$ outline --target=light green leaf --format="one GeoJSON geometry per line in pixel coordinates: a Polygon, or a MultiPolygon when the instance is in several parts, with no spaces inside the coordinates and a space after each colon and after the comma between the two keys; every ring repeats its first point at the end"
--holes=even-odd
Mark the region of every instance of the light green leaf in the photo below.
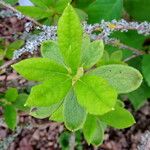
{"type": "Polygon", "coordinates": [[[46,11],[34,6],[17,6],[16,8],[25,15],[33,18],[38,20],[46,18],[51,16],[51,13],[46,11]]]}
{"type": "Polygon", "coordinates": [[[100,77],[94,76],[85,75],[76,83],[74,88],[75,90],[76,96],[77,94],[77,99],[80,105],[86,108],[89,113],[91,114],[100,115],[106,113],[111,110],[112,110],[116,102],[117,96],[117,94],[115,90],[110,86],[106,80],[100,77]]]}
{"type": "Polygon", "coordinates": [[[141,85],[142,81],[142,77],[141,73],[137,70],[131,67],[123,65],[115,64],[113,65],[107,65],[99,67],[98,68],[94,70],[89,73],[91,75],[96,75],[105,78],[118,92],[119,93],[128,93],[135,90],[141,85]]]}
{"type": "Polygon", "coordinates": [[[150,55],[146,54],[148,55],[144,55],[143,57],[142,64],[142,72],[145,79],[149,86],[150,86],[150,55]]]}
{"type": "Polygon", "coordinates": [[[62,105],[54,112],[53,113],[50,117],[49,119],[57,122],[64,122],[63,109],[63,105],[62,105]]]}
{"type": "Polygon", "coordinates": [[[48,107],[52,105],[53,104],[57,103],[63,99],[67,93],[71,86],[71,80],[66,76],[60,76],[58,77],[56,76],[51,79],[46,81],[42,84],[35,86],[31,89],[31,92],[27,100],[26,104],[27,106],[48,107]]]}
{"type": "Polygon", "coordinates": [[[132,92],[128,94],[128,97],[131,102],[136,110],[137,110],[146,102],[149,97],[150,99],[150,87],[147,87],[149,86],[145,83],[144,83],[139,87],[141,88],[139,88],[135,91],[132,92]]]}
{"type": "Polygon", "coordinates": [[[120,61],[121,61],[123,57],[123,54],[121,50],[120,50],[113,52],[110,57],[111,62],[112,61],[117,61],[115,62],[120,61]]]}
{"type": "Polygon", "coordinates": [[[48,59],[53,60],[58,63],[64,65],[64,62],[63,57],[58,46],[58,43],[54,41],[48,40],[50,41],[43,42],[41,48],[42,57],[46,58],[50,58],[48,59]]]}
{"type": "Polygon", "coordinates": [[[75,11],[72,7],[71,5],[68,5],[60,19],[58,25],[58,41],[59,47],[63,55],[66,65],[68,65],[72,70],[74,74],[76,72],[78,67],[80,63],[81,55],[82,37],[82,28],[78,16],[75,11]]]}
{"type": "Polygon", "coordinates": [[[62,103],[62,101],[61,101],[57,103],[52,105],[49,107],[41,107],[33,108],[30,113],[30,115],[36,118],[43,119],[48,117],[54,113],[56,110],[57,112],[57,110],[60,106],[62,103]]]}
{"type": "Polygon", "coordinates": [[[86,11],[89,17],[89,21],[90,23],[94,23],[101,22],[99,21],[103,19],[105,20],[120,19],[122,14],[123,4],[123,0],[97,0],[95,1],[89,5],[86,9],[86,11]]]}
{"type": "Polygon", "coordinates": [[[98,146],[98,145],[102,144],[104,136],[104,131],[103,127],[101,123],[96,117],[92,115],[88,115],[85,123],[83,128],[83,132],[84,136],[88,143],[88,144],[92,144],[98,146]]]}
{"type": "Polygon", "coordinates": [[[17,113],[15,109],[12,105],[6,105],[4,108],[4,115],[5,121],[8,127],[9,128],[13,130],[14,130],[17,124],[17,113]]]}
{"type": "Polygon", "coordinates": [[[109,53],[105,50],[103,53],[103,55],[101,59],[100,59],[96,65],[99,66],[103,65],[107,65],[109,63],[110,59],[109,53]]]}
{"type": "Polygon", "coordinates": [[[16,100],[18,96],[18,92],[16,88],[10,88],[6,91],[5,98],[6,100],[10,102],[12,102],[16,101],[16,100]]]}
{"type": "Polygon", "coordinates": [[[103,55],[104,47],[104,45],[102,41],[95,41],[91,43],[90,43],[89,47],[88,47],[84,49],[83,50],[82,59],[82,63],[85,68],[90,68],[98,62],[103,55]]]}
{"type": "Polygon", "coordinates": [[[135,122],[134,118],[130,112],[125,109],[121,107],[117,106],[116,108],[115,106],[115,110],[113,110],[99,117],[101,121],[102,121],[111,126],[115,128],[121,129],[129,127],[135,123],[135,122]]]}
{"type": "Polygon", "coordinates": [[[116,102],[116,106],[123,107],[124,109],[125,105],[123,101],[118,99],[116,102]]]}
{"type": "Polygon", "coordinates": [[[12,65],[13,68],[20,74],[24,77],[29,80],[40,81],[48,80],[55,76],[59,76],[67,74],[67,70],[62,66],[61,65],[56,63],[57,62],[52,61],[47,58],[32,58],[24,60],[23,60],[16,64],[12,65]]]}
{"type": "Polygon", "coordinates": [[[83,127],[83,125],[86,119],[86,112],[78,103],[76,97],[76,95],[75,95],[73,90],[71,89],[65,98],[64,103],[64,119],[65,125],[67,128],[68,129],[72,131],[75,131],[83,127]]]}

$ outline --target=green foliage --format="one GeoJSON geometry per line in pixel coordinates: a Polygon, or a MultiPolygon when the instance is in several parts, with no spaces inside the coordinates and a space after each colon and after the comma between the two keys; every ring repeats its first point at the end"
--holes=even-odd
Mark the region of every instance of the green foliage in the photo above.
{"type": "Polygon", "coordinates": [[[125,9],[133,19],[140,21],[146,21],[144,20],[150,21],[149,9],[150,1],[148,0],[124,0],[124,3],[125,9]],[[143,11],[138,11],[141,10],[143,11]]]}
{"type": "MultiPolygon", "coordinates": [[[[33,107],[31,115],[38,118],[43,118],[47,117],[51,120],[65,123],[66,128],[72,131],[82,129],[85,137],[89,144],[91,143],[96,146],[102,144],[105,129],[107,124],[117,128],[125,128],[131,126],[134,122],[133,116],[126,110],[122,108],[123,104],[119,101],[117,99],[119,93],[127,93],[137,89],[140,85],[142,81],[142,76],[139,71],[122,63],[122,52],[120,51],[112,53],[111,56],[107,55],[106,51],[104,51],[104,46],[102,41],[90,42],[89,37],[83,35],[81,25],[78,16],[72,6],[68,5],[58,23],[58,39],[56,42],[48,41],[44,42],[41,47],[41,51],[43,58],[30,58],[22,61],[12,66],[17,72],[28,80],[39,81],[38,85],[33,87],[25,105],[33,107]],[[112,61],[113,65],[104,65],[106,60],[112,61]],[[103,65],[98,63],[102,60],[105,61],[103,65]],[[116,64],[115,61],[123,64],[116,64]],[[121,119],[117,122],[116,118],[121,119]]],[[[40,4],[42,8],[44,6],[40,4]]],[[[39,1],[36,1],[37,4],[39,1]]]]}
{"type": "Polygon", "coordinates": [[[100,22],[100,20],[105,19],[105,20],[120,19],[122,14],[123,6],[123,0],[95,0],[94,2],[87,6],[86,11],[88,15],[89,19],[88,17],[88,22],[93,23],[100,22]]]}
{"type": "MultiPolygon", "coordinates": [[[[69,142],[71,137],[71,133],[67,131],[63,131],[65,132],[61,133],[60,137],[59,135],[59,140],[58,140],[62,150],[69,150],[71,145],[70,144],[69,142]]],[[[74,133],[75,139],[75,145],[76,143],[75,148],[77,150],[83,150],[82,137],[82,135],[80,131],[78,131],[74,133]]]]}
{"type": "Polygon", "coordinates": [[[87,36],[85,40],[84,38],[82,49],[83,49],[82,56],[82,61],[81,59],[82,65],[85,67],[83,68],[87,68],[87,69],[92,67],[93,66],[99,61],[103,54],[104,49],[104,45],[102,41],[95,41],[91,43],[90,42],[89,36],[88,38],[87,36]]]}
{"type": "Polygon", "coordinates": [[[5,0],[5,2],[10,3],[8,4],[14,5],[19,1],[17,0],[5,0]]]}
{"type": "Polygon", "coordinates": [[[9,128],[13,130],[14,130],[15,126],[16,128],[17,122],[17,113],[15,108],[11,105],[5,105],[4,110],[4,115],[5,121],[9,128]]]}
{"type": "Polygon", "coordinates": [[[63,11],[68,4],[69,2],[70,4],[71,0],[56,0],[58,1],[50,0],[51,1],[45,0],[47,1],[39,0],[31,0],[31,2],[35,5],[33,6],[17,6],[17,9],[23,13],[23,14],[31,17],[35,19],[40,21],[41,22],[49,25],[52,24],[56,24],[63,11]]]}
{"type": "Polygon", "coordinates": [[[24,41],[22,40],[17,40],[9,44],[10,45],[5,44],[4,40],[0,40],[0,61],[2,61],[6,58],[7,59],[12,59],[13,53],[14,51],[20,48],[24,45],[24,41]]]}
{"type": "Polygon", "coordinates": [[[145,79],[149,86],[150,86],[150,67],[149,63],[150,59],[150,55],[145,55],[143,56],[142,65],[142,69],[143,75],[145,79]]]}
{"type": "Polygon", "coordinates": [[[123,62],[122,58],[123,60],[123,54],[121,50],[117,50],[111,53],[111,55],[105,50],[101,59],[97,62],[96,66],[108,65],[113,64],[120,64],[127,65],[123,62]]]}
{"type": "Polygon", "coordinates": [[[121,129],[129,127],[135,123],[135,121],[133,117],[130,112],[123,108],[118,106],[116,106],[115,109],[99,117],[100,120],[106,123],[106,124],[111,126],[115,128],[121,129]],[[117,118],[117,122],[116,120],[117,118]]]}
{"type": "Polygon", "coordinates": [[[104,130],[103,123],[101,123],[99,119],[96,117],[92,115],[88,115],[87,118],[86,122],[85,123],[83,128],[83,132],[84,136],[88,143],[88,144],[92,144],[97,146],[101,144],[102,144],[104,136],[104,130]]]}
{"type": "Polygon", "coordinates": [[[67,71],[62,65],[58,64],[55,61],[51,60],[47,59],[49,58],[31,58],[27,60],[24,60],[20,62],[19,63],[12,66],[16,71],[17,71],[23,76],[29,80],[42,81],[49,79],[53,77],[56,77],[60,75],[60,76],[65,77],[66,74],[67,76],[67,71]],[[32,71],[32,75],[31,72],[29,72],[30,68],[32,71]]]}
{"type": "Polygon", "coordinates": [[[76,14],[75,10],[70,6],[68,6],[67,9],[65,9],[63,14],[60,19],[58,23],[58,44],[61,52],[64,57],[65,62],[68,67],[72,68],[72,71],[76,71],[79,66],[81,57],[81,53],[82,37],[82,30],[80,22],[78,17],[76,14]]]}
{"type": "Polygon", "coordinates": [[[87,75],[83,77],[76,83],[75,88],[75,92],[77,96],[78,101],[81,106],[85,107],[90,114],[96,114],[94,115],[103,114],[113,109],[114,106],[116,102],[117,96],[117,94],[115,90],[108,84],[106,80],[100,77],[95,76],[91,76],[87,75]]]}
{"type": "Polygon", "coordinates": [[[6,99],[11,102],[14,102],[18,96],[18,92],[16,88],[10,88],[6,91],[5,98],[6,99]]]}
{"type": "Polygon", "coordinates": [[[100,76],[104,78],[116,89],[118,93],[128,93],[137,89],[141,84],[142,80],[142,76],[139,71],[131,67],[123,65],[115,64],[111,65],[108,65],[99,67],[91,72],[90,74],[100,76]]]}
{"type": "Polygon", "coordinates": [[[76,96],[72,89],[71,89],[65,98],[64,103],[64,118],[65,126],[72,131],[78,130],[78,129],[82,128],[83,125],[86,119],[86,114],[87,114],[84,108],[83,108],[78,104],[76,96]]]}
{"type": "Polygon", "coordinates": [[[18,92],[16,88],[9,88],[6,92],[5,94],[1,95],[0,100],[0,106],[2,106],[4,110],[4,114],[3,115],[6,123],[9,129],[14,130],[17,124],[17,111],[19,110],[23,111],[28,109],[24,105],[28,96],[24,93],[20,94],[18,94],[18,92]]]}
{"type": "Polygon", "coordinates": [[[141,87],[136,90],[128,94],[128,97],[131,102],[133,105],[135,109],[136,110],[137,110],[142,106],[144,105],[145,101],[147,101],[148,98],[150,98],[150,88],[144,81],[143,84],[140,86],[141,87]]]}
{"type": "Polygon", "coordinates": [[[62,54],[61,55],[60,50],[58,46],[58,43],[54,41],[45,41],[47,42],[43,42],[41,47],[41,51],[42,57],[47,58],[48,58],[55,61],[56,62],[60,64],[65,65],[64,62],[62,54]]]}

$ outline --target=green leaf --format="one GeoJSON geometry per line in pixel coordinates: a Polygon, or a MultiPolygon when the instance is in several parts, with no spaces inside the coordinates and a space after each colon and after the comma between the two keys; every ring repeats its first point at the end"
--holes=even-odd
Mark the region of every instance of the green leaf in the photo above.
{"type": "Polygon", "coordinates": [[[63,99],[67,93],[71,86],[71,80],[66,76],[56,76],[46,81],[42,84],[35,86],[31,89],[31,92],[27,100],[26,104],[27,106],[48,107],[52,105],[53,104],[57,103],[63,99]]]}
{"type": "Polygon", "coordinates": [[[48,80],[55,76],[59,76],[67,74],[67,70],[61,65],[56,63],[56,62],[53,61],[48,59],[49,58],[32,58],[24,60],[23,60],[18,63],[14,65],[11,66],[20,74],[24,77],[29,80],[40,81],[48,80]]]}
{"type": "Polygon", "coordinates": [[[149,97],[150,99],[150,87],[148,87],[146,83],[144,83],[139,87],[141,88],[139,88],[135,91],[132,92],[128,94],[128,97],[131,102],[136,110],[137,110],[146,102],[149,97]]]}
{"type": "Polygon", "coordinates": [[[6,52],[5,57],[9,59],[11,59],[13,55],[13,52],[18,49],[24,45],[24,41],[22,40],[17,40],[15,41],[9,45],[6,49],[6,52]]]}
{"type": "Polygon", "coordinates": [[[89,113],[91,114],[100,115],[105,113],[113,109],[114,106],[116,102],[117,96],[117,94],[115,90],[110,86],[106,80],[100,77],[94,76],[85,75],[78,81],[77,82],[74,87],[76,95],[77,95],[77,99],[80,105],[86,108],[89,113]]]}
{"type": "Polygon", "coordinates": [[[43,119],[48,117],[54,113],[60,106],[62,103],[62,101],[61,101],[57,103],[52,105],[49,107],[41,107],[33,108],[30,113],[30,115],[36,118],[43,119]]]}
{"type": "Polygon", "coordinates": [[[92,115],[88,115],[85,123],[83,128],[83,132],[84,136],[88,143],[88,144],[92,144],[97,146],[101,144],[102,144],[104,136],[104,130],[101,124],[101,123],[96,117],[92,115]]]}
{"type": "Polygon", "coordinates": [[[6,100],[10,102],[12,102],[16,101],[16,100],[18,96],[18,92],[16,88],[10,88],[6,91],[5,98],[6,100]]]}
{"type": "Polygon", "coordinates": [[[131,67],[123,65],[115,64],[113,65],[107,65],[99,67],[98,68],[94,70],[89,73],[91,75],[96,75],[105,78],[118,92],[119,93],[128,93],[135,90],[141,85],[142,81],[142,76],[139,71],[131,67]]]}
{"type": "Polygon", "coordinates": [[[89,47],[84,49],[83,50],[82,59],[82,63],[85,68],[90,68],[97,63],[102,56],[103,56],[104,46],[103,42],[101,41],[95,41],[91,43],[90,43],[89,47]]]}
{"type": "Polygon", "coordinates": [[[16,108],[19,110],[26,111],[28,108],[24,106],[25,103],[28,97],[28,95],[24,93],[20,94],[19,94],[16,100],[13,104],[15,107],[16,108]]]}
{"type": "Polygon", "coordinates": [[[150,21],[150,16],[149,11],[150,1],[148,0],[124,0],[124,5],[125,9],[130,16],[134,19],[140,21],[150,21]]]}
{"type": "Polygon", "coordinates": [[[63,105],[62,105],[54,112],[53,113],[49,119],[57,122],[64,122],[63,109],[63,105]]]}
{"type": "Polygon", "coordinates": [[[55,6],[56,11],[59,13],[63,12],[63,11],[67,6],[70,2],[71,3],[72,0],[57,0],[55,6]]]}
{"type": "Polygon", "coordinates": [[[6,105],[4,108],[4,115],[5,121],[7,125],[10,129],[14,130],[17,124],[17,113],[15,109],[12,105],[6,105]]]}
{"type": "Polygon", "coordinates": [[[66,65],[67,65],[71,68],[74,73],[76,72],[78,67],[80,63],[81,55],[82,37],[82,28],[78,16],[75,11],[72,7],[71,5],[68,5],[60,19],[58,25],[58,41],[59,47],[63,55],[66,65]]]}
{"type": "Polygon", "coordinates": [[[100,59],[96,65],[99,66],[104,65],[108,65],[108,64],[110,60],[109,53],[105,50],[103,53],[103,55],[101,59],[100,59]]]}
{"type": "Polygon", "coordinates": [[[89,17],[89,23],[94,23],[101,22],[99,21],[103,19],[105,20],[120,19],[122,14],[123,5],[123,1],[121,0],[97,0],[95,1],[89,5],[86,9],[86,11],[89,17]]]}
{"type": "Polygon", "coordinates": [[[41,51],[42,57],[46,58],[50,58],[48,59],[53,60],[58,63],[64,65],[64,62],[63,57],[58,46],[58,43],[54,41],[48,40],[50,41],[43,42],[41,47],[41,51]]]}
{"type": "Polygon", "coordinates": [[[15,5],[18,1],[19,0],[5,0],[5,2],[11,4],[11,5],[15,5]]]}
{"type": "Polygon", "coordinates": [[[150,55],[148,54],[143,56],[142,65],[142,72],[145,79],[149,86],[150,86],[150,64],[149,63],[150,59],[150,55]]]}
{"type": "Polygon", "coordinates": [[[115,62],[120,61],[121,61],[123,57],[122,51],[120,50],[113,52],[110,57],[111,62],[112,61],[117,61],[115,62]]]}
{"type": "Polygon", "coordinates": [[[25,15],[33,18],[38,20],[50,17],[51,15],[51,13],[46,11],[34,6],[18,6],[16,7],[17,9],[18,10],[25,15]]]}
{"type": "Polygon", "coordinates": [[[129,127],[135,123],[134,117],[133,117],[131,113],[125,109],[121,107],[117,106],[116,108],[115,106],[115,110],[113,110],[99,117],[101,121],[102,121],[115,128],[120,129],[126,128],[129,127]]]}
{"type": "Polygon", "coordinates": [[[76,12],[78,15],[81,21],[86,21],[88,19],[88,15],[82,10],[77,8],[75,8],[76,12]]]}
{"type": "Polygon", "coordinates": [[[30,0],[34,5],[40,8],[47,9],[49,9],[47,3],[45,3],[45,0],[30,0]]]}
{"type": "Polygon", "coordinates": [[[72,131],[75,131],[83,127],[83,125],[86,119],[86,112],[78,103],[76,97],[76,95],[75,95],[73,90],[71,89],[65,98],[64,103],[64,119],[65,125],[67,128],[68,129],[72,131]]]}

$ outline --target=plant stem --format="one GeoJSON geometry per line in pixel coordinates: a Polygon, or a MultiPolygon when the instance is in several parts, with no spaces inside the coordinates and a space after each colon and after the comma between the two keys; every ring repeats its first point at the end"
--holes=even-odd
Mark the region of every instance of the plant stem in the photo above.
{"type": "Polygon", "coordinates": [[[70,137],[69,144],[69,150],[74,150],[75,148],[76,143],[75,140],[75,132],[72,132],[70,137]]]}

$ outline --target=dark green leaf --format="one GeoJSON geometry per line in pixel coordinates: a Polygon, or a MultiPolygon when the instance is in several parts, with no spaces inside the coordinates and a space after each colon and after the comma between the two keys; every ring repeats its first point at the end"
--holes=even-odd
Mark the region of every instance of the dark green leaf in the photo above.
{"type": "Polygon", "coordinates": [[[145,55],[143,56],[142,65],[142,69],[143,75],[145,79],[149,86],[150,86],[150,54],[145,55]]]}
{"type": "Polygon", "coordinates": [[[16,88],[10,88],[6,91],[5,98],[6,100],[10,102],[12,102],[16,101],[16,100],[18,96],[18,92],[16,88]]]}
{"type": "Polygon", "coordinates": [[[17,113],[15,109],[12,105],[6,105],[4,108],[4,115],[5,121],[8,127],[9,128],[13,130],[14,130],[17,124],[17,113]]]}
{"type": "Polygon", "coordinates": [[[89,17],[89,22],[91,23],[95,23],[99,22],[103,19],[105,20],[120,19],[122,14],[123,5],[123,1],[121,0],[97,0],[95,1],[89,5],[86,9],[86,11],[89,17]]]}

